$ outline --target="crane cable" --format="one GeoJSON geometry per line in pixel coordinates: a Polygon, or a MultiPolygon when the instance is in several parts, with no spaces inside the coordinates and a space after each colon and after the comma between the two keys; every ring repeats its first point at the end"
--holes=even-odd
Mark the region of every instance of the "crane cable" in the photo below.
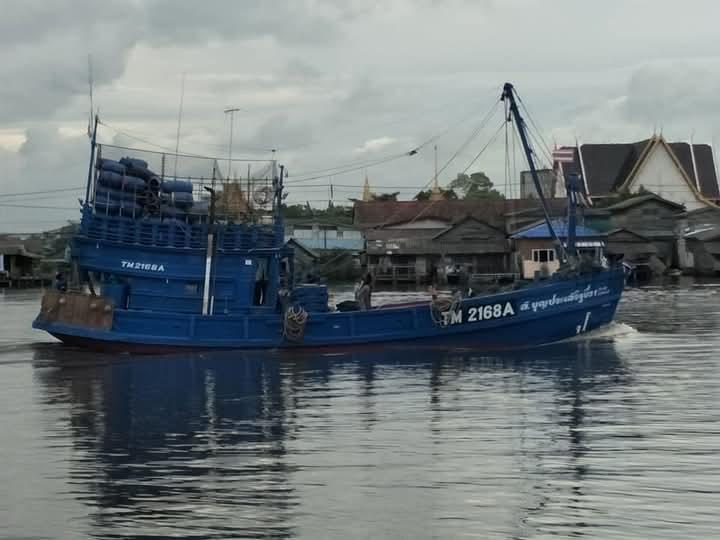
{"type": "MultiPolygon", "coordinates": [[[[470,168],[480,157],[491,144],[496,140],[498,136],[501,132],[506,122],[504,120],[494,134],[475,156],[465,168],[461,174],[465,174],[470,168]]],[[[438,202],[444,199],[440,199],[433,201],[418,212],[408,223],[413,223],[423,215],[429,210],[438,202]]]]}
{"type": "MultiPolygon", "coordinates": [[[[437,172],[438,175],[444,171],[469,145],[478,135],[494,115],[502,101],[497,100],[493,106],[480,123],[463,143],[437,172]]],[[[415,221],[428,210],[438,201],[433,201],[424,208],[415,216],[410,221],[411,224],[415,221]]],[[[397,214],[398,209],[392,215],[379,225],[380,228],[391,222],[397,214]]],[[[422,186],[421,191],[426,189],[434,179],[435,174],[431,179],[422,186]]],[[[489,145],[490,144],[486,144],[481,151],[475,158],[475,161],[489,145]]]]}

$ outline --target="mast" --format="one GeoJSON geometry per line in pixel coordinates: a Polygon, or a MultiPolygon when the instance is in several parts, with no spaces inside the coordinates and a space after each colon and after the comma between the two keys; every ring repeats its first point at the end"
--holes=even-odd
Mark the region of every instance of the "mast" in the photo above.
{"type": "MultiPolygon", "coordinates": [[[[285,165],[279,165],[279,175],[274,177],[275,189],[275,223],[280,225],[282,228],[283,224],[282,206],[284,185],[285,165]]],[[[276,162],[274,162],[273,167],[275,170],[276,166],[276,162]]]]}
{"type": "Polygon", "coordinates": [[[505,83],[501,99],[508,101],[510,113],[515,122],[516,126],[529,166],[532,179],[542,207],[544,216],[548,229],[558,248],[561,253],[561,258],[566,260],[566,254],[565,249],[552,224],[547,205],[547,203],[537,171],[533,156],[533,152],[528,139],[525,122],[520,113],[516,102],[514,86],[510,83],[505,83]]]}
{"type": "Polygon", "coordinates": [[[577,202],[578,180],[578,174],[572,174],[568,176],[566,188],[567,189],[568,205],[568,220],[567,243],[566,250],[568,257],[577,257],[576,242],[576,214],[577,202]]]}
{"type": "Polygon", "coordinates": [[[87,205],[90,197],[90,193],[93,177],[93,169],[96,146],[98,125],[99,119],[97,113],[94,118],[94,125],[92,133],[91,142],[91,153],[89,162],[88,173],[85,197],[85,204],[87,205]]]}

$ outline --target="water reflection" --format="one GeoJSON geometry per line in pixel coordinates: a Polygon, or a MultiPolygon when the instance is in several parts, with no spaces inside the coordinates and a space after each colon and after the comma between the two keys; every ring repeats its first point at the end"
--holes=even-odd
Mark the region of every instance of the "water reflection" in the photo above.
{"type": "Polygon", "coordinates": [[[66,410],[71,425],[71,478],[75,495],[89,507],[92,518],[88,534],[104,538],[191,537],[214,538],[237,536],[259,538],[338,537],[352,512],[355,524],[367,519],[367,537],[389,535],[403,531],[406,537],[449,536],[494,522],[509,535],[522,536],[542,522],[557,499],[557,489],[564,490],[569,532],[581,535],[586,525],[583,487],[587,473],[587,405],[615,389],[631,383],[631,376],[611,340],[561,344],[525,352],[488,356],[469,351],[393,347],[349,353],[219,353],[165,357],[100,356],[49,345],[35,351],[35,375],[44,390],[45,404],[66,410]],[[506,492],[521,494],[499,504],[497,487],[519,486],[506,492]]]}

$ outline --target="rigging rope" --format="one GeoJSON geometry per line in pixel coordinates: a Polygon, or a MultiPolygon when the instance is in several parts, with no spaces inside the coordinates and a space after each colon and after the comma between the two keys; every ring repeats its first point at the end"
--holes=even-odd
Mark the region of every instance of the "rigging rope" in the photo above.
{"type": "Polygon", "coordinates": [[[340,165],[319,169],[294,173],[298,178],[292,178],[287,181],[292,181],[301,180],[310,175],[317,175],[321,173],[328,173],[321,177],[328,177],[334,174],[332,171],[339,171],[350,167],[363,166],[371,166],[377,162],[392,157],[407,155],[407,151],[401,154],[394,154],[372,159],[368,159],[353,161],[340,165]]]}
{"type": "Polygon", "coordinates": [[[79,207],[62,207],[56,206],[36,205],[18,204],[14,204],[0,203],[0,207],[11,208],[39,209],[55,210],[70,211],[78,211],[79,207]]]}
{"type": "Polygon", "coordinates": [[[487,142],[475,156],[465,168],[462,172],[464,175],[470,168],[491,144],[496,140],[498,136],[501,132],[506,123],[503,119],[502,123],[499,127],[488,142],[487,142]]]}
{"type": "MultiPolygon", "coordinates": [[[[512,176],[513,179],[517,179],[518,185],[518,192],[514,193],[518,198],[522,197],[521,188],[521,180],[518,175],[516,153],[518,135],[516,130],[512,128],[512,159],[513,163],[512,176]]],[[[514,201],[514,197],[512,197],[514,201]]]]}
{"type": "Polygon", "coordinates": [[[40,191],[24,192],[6,193],[0,194],[0,198],[15,197],[22,197],[38,195],[44,195],[52,193],[71,192],[85,189],[85,186],[78,186],[80,187],[65,188],[51,189],[40,191]]]}
{"type": "Polygon", "coordinates": [[[417,148],[409,151],[379,159],[375,161],[341,170],[335,170],[333,172],[302,178],[291,178],[285,182],[287,183],[292,184],[300,183],[323,178],[327,178],[332,176],[345,174],[372,167],[407,157],[416,155],[418,151],[417,148]]]}
{"type": "MultiPolygon", "coordinates": [[[[464,142],[437,172],[437,176],[444,171],[457,157],[473,141],[486,125],[496,112],[501,102],[498,99],[493,106],[478,125],[464,142]]],[[[409,223],[413,223],[439,201],[435,200],[423,208],[411,219],[409,223]]],[[[379,226],[381,227],[392,221],[398,213],[398,209],[379,226]]],[[[435,175],[422,186],[421,191],[427,189],[431,182],[432,183],[436,176],[435,175]]],[[[487,147],[487,143],[475,159],[477,159],[487,147]]]]}
{"type": "MultiPolygon", "coordinates": [[[[374,166],[382,163],[389,158],[398,158],[416,154],[422,149],[441,138],[452,130],[473,118],[472,114],[464,114],[459,120],[449,125],[441,131],[425,140],[410,151],[397,154],[390,155],[380,158],[348,162],[348,163],[331,167],[295,173],[299,177],[304,177],[310,175],[317,175],[320,173],[329,173],[320,177],[327,177],[333,174],[343,174],[346,172],[353,172],[354,168],[366,164],[366,166],[374,166]],[[343,172],[333,173],[330,171],[343,171],[343,172]],[[348,168],[353,168],[353,170],[344,171],[348,168]]],[[[300,178],[298,179],[293,179],[293,181],[303,181],[306,179],[300,178]]],[[[494,91],[494,96],[498,93],[494,91]]]]}
{"type": "Polygon", "coordinates": [[[291,306],[285,311],[283,329],[283,335],[287,340],[297,342],[303,340],[307,321],[309,317],[307,312],[303,307],[298,305],[299,306],[291,306]]]}
{"type": "Polygon", "coordinates": [[[527,107],[523,101],[521,97],[515,89],[515,94],[519,103],[523,110],[526,116],[535,130],[538,134],[543,147],[547,154],[551,155],[552,153],[542,137],[542,131],[534,120],[527,107]]]}
{"type": "Polygon", "coordinates": [[[457,293],[451,297],[438,297],[434,292],[430,304],[430,310],[431,318],[434,324],[443,328],[448,326],[450,322],[450,317],[446,315],[457,311],[461,303],[461,297],[459,293],[457,293]]]}
{"type": "Polygon", "coordinates": [[[510,173],[510,164],[509,141],[509,122],[505,122],[504,145],[505,143],[505,164],[504,171],[505,175],[504,182],[504,192],[507,199],[509,195],[510,173]]]}

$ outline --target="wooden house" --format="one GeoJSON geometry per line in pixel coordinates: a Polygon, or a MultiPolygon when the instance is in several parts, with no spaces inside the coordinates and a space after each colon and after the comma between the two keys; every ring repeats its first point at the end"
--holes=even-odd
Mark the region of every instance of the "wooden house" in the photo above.
{"type": "Polygon", "coordinates": [[[311,249],[318,250],[347,250],[359,252],[363,249],[364,245],[361,231],[353,225],[320,220],[287,218],[284,220],[285,226],[285,240],[296,239],[311,249]]]}
{"type": "Polygon", "coordinates": [[[0,242],[0,286],[13,287],[19,287],[35,285],[40,285],[43,281],[38,274],[38,266],[42,256],[26,250],[23,244],[0,242]]]}
{"type": "Polygon", "coordinates": [[[366,230],[366,253],[368,270],[373,273],[378,281],[400,282],[404,281],[415,282],[442,281],[461,269],[470,274],[499,274],[507,272],[510,265],[510,249],[504,229],[472,216],[466,216],[449,225],[438,223],[432,227],[414,228],[388,227],[366,230]]]}
{"type": "Polygon", "coordinates": [[[720,227],[714,225],[709,227],[692,230],[684,236],[686,251],[686,258],[685,269],[691,269],[696,275],[715,276],[720,274],[720,227]]]}
{"type": "MultiPolygon", "coordinates": [[[[302,242],[292,238],[285,242],[285,248],[293,251],[293,271],[295,282],[301,282],[307,279],[308,276],[314,274],[319,260],[318,254],[302,242]]],[[[290,269],[284,268],[285,273],[290,269]]]]}
{"type": "MultiPolygon", "coordinates": [[[[526,279],[533,279],[538,276],[547,277],[560,267],[560,261],[556,248],[556,242],[550,232],[544,220],[543,221],[522,229],[512,235],[517,266],[522,277],[526,279]]],[[[590,256],[594,260],[598,260],[602,257],[606,238],[605,234],[583,225],[577,225],[576,230],[576,245],[580,254],[590,256]]],[[[564,244],[567,240],[567,222],[563,219],[552,219],[553,228],[560,239],[564,244]]]]}
{"type": "Polygon", "coordinates": [[[648,264],[655,274],[663,273],[667,267],[677,266],[677,241],[680,236],[685,210],[685,206],[651,193],[624,200],[607,207],[609,213],[608,254],[622,256],[628,262],[635,264],[648,264]]]}
{"type": "MultiPolygon", "coordinates": [[[[368,202],[356,201],[353,210],[354,214],[353,223],[361,231],[378,228],[393,228],[403,230],[429,228],[442,229],[467,216],[472,216],[496,226],[502,227],[505,222],[505,215],[512,213],[539,212],[539,201],[531,199],[477,199],[471,200],[408,201],[374,201],[368,202]]],[[[566,199],[549,199],[548,203],[552,208],[565,209],[567,204],[566,199]]]]}
{"type": "Polygon", "coordinates": [[[443,281],[449,269],[461,265],[468,266],[468,272],[487,273],[505,272],[508,266],[509,248],[503,225],[504,202],[496,200],[471,201],[457,200],[437,200],[433,201],[388,201],[356,202],[354,209],[354,223],[363,233],[365,244],[365,263],[369,271],[373,272],[379,281],[398,282],[416,282],[443,281]]]}

